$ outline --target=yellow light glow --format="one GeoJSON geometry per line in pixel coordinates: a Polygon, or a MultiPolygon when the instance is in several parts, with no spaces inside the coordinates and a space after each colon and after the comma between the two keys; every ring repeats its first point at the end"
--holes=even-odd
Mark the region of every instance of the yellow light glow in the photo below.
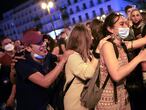
{"type": "Polygon", "coordinates": [[[100,17],[99,16],[96,17],[99,21],[100,17]]]}
{"type": "Polygon", "coordinates": [[[141,12],[143,12],[143,10],[138,10],[141,12]]]}
{"type": "Polygon", "coordinates": [[[104,18],[106,18],[106,15],[104,14],[101,16],[104,18]]]}
{"type": "Polygon", "coordinates": [[[42,9],[46,9],[47,8],[47,4],[46,3],[42,3],[42,7],[41,5],[42,9]]]}
{"type": "Polygon", "coordinates": [[[48,6],[49,8],[53,8],[54,6],[54,4],[51,0],[49,3],[48,1],[48,6]]]}

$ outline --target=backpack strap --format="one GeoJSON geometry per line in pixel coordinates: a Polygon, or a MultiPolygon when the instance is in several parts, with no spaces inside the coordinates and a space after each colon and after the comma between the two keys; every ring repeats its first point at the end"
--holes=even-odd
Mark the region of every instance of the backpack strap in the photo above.
{"type": "MultiPolygon", "coordinates": [[[[116,104],[118,100],[116,99],[118,99],[117,94],[117,83],[113,81],[114,89],[114,100],[116,104]]],[[[122,47],[127,54],[128,60],[129,62],[130,60],[130,56],[127,48],[125,44],[126,43],[122,43],[122,47]]],[[[117,58],[119,57],[119,54],[118,49],[115,43],[111,41],[110,41],[113,45],[115,53],[117,58]]]]}
{"type": "Polygon", "coordinates": [[[109,73],[106,78],[102,87],[102,89],[104,89],[110,77],[109,73]]]}
{"type": "MultiPolygon", "coordinates": [[[[114,91],[114,100],[115,104],[116,104],[118,100],[117,93],[117,84],[114,80],[113,82],[114,88],[113,87],[114,91]]],[[[111,40],[110,41],[113,45],[115,53],[117,58],[119,57],[119,54],[118,49],[115,43],[111,40]]]]}
{"type": "Polygon", "coordinates": [[[114,48],[115,53],[117,58],[119,57],[119,54],[118,49],[116,45],[113,41],[112,39],[107,40],[112,43],[114,48]]]}
{"type": "Polygon", "coordinates": [[[127,55],[128,59],[129,62],[130,60],[130,56],[127,48],[125,44],[126,43],[122,43],[122,46],[124,50],[127,55]]]}

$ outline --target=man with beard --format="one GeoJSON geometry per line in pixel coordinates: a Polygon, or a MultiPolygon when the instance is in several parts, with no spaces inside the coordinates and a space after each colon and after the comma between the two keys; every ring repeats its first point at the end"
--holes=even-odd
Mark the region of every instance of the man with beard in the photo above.
{"type": "Polygon", "coordinates": [[[133,32],[134,30],[134,34],[136,38],[136,39],[140,37],[142,37],[146,35],[146,26],[144,22],[143,21],[142,15],[141,14],[139,10],[138,9],[134,9],[135,10],[132,10],[131,14],[131,18],[133,25],[132,26],[133,32]]]}
{"type": "MultiPolygon", "coordinates": [[[[133,72],[132,70],[132,74],[127,77],[127,80],[126,85],[129,95],[131,105],[131,109],[134,110],[139,110],[137,109],[144,110],[146,109],[145,106],[146,102],[145,104],[145,96],[146,96],[144,91],[145,91],[144,87],[143,86],[142,71],[141,64],[139,64],[134,70],[133,72]]],[[[142,16],[139,10],[137,9],[133,9],[131,12],[130,18],[132,22],[132,25],[130,29],[131,29],[131,32],[129,36],[130,37],[131,37],[131,41],[132,43],[134,39],[135,40],[145,36],[146,34],[146,25],[144,24],[142,16]],[[135,36],[133,37],[130,36],[131,34],[135,36]]],[[[134,51],[131,47],[131,49],[128,54],[129,54],[130,58],[130,60],[134,58],[137,54],[138,55],[141,50],[141,48],[134,49],[134,51]]]]}

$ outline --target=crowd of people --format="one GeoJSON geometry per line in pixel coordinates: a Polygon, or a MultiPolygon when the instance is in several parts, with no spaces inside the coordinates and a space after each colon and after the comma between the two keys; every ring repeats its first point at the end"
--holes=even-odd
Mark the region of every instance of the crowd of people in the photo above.
{"type": "Polygon", "coordinates": [[[125,7],[125,12],[128,16],[124,16],[119,13],[113,12],[106,17],[104,21],[94,19],[86,24],[77,24],[71,29],[65,27],[56,40],[52,39],[50,35],[43,35],[39,30],[31,29],[23,33],[23,39],[14,41],[8,37],[2,37],[0,43],[1,43],[0,58],[0,110],[90,110],[82,105],[80,99],[80,95],[84,87],[84,83],[80,80],[86,81],[92,78],[96,70],[98,63],[100,66],[100,86],[101,88],[108,74],[110,77],[102,93],[101,98],[97,104],[92,110],[146,110],[146,86],[143,82],[143,75],[146,71],[146,67],[141,64],[146,62],[146,25],[143,17],[139,10],[132,6],[129,5],[125,7]],[[72,81],[72,82],[64,97],[59,97],[62,92],[66,89],[67,84],[72,81]],[[59,98],[63,99],[63,100],[59,102],[59,98]],[[54,94],[58,92],[58,94],[54,94]]]}

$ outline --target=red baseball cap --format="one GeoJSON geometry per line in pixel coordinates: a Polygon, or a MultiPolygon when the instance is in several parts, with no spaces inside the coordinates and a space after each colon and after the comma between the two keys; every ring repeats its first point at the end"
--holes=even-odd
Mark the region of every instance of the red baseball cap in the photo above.
{"type": "Polygon", "coordinates": [[[38,44],[38,45],[42,43],[43,41],[43,36],[39,31],[35,31],[32,30],[25,32],[23,35],[22,41],[25,46],[29,46],[31,44],[38,44]]]}

